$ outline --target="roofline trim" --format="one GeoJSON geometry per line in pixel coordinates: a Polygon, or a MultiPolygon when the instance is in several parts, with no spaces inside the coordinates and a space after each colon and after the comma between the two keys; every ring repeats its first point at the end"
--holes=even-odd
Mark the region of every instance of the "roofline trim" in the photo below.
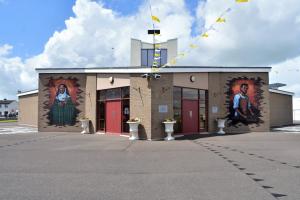
{"type": "Polygon", "coordinates": [[[269,92],[280,94],[292,96],[294,96],[294,93],[293,92],[283,91],[283,90],[269,89],[269,92]]]}
{"type": "MultiPolygon", "coordinates": [[[[152,72],[151,68],[131,67],[118,67],[112,68],[107,67],[109,68],[36,68],[37,73],[152,73],[152,72]]],[[[179,67],[175,66],[177,67],[170,67],[160,68],[158,72],[156,73],[178,73],[191,72],[189,73],[198,72],[269,72],[271,71],[271,67],[191,67],[179,67]]]]}
{"type": "Polygon", "coordinates": [[[34,94],[37,94],[38,92],[38,90],[32,90],[30,91],[29,91],[17,94],[17,98],[18,97],[34,94]]]}

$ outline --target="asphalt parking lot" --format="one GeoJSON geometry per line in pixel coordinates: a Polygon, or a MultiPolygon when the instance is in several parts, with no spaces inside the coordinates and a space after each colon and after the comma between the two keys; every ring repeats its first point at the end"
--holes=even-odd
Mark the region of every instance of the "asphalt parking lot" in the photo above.
{"type": "Polygon", "coordinates": [[[101,199],[105,200],[128,199],[132,200],[149,199],[196,200],[200,199],[207,200],[270,200],[274,199],[291,200],[298,200],[300,196],[300,134],[280,131],[268,133],[252,133],[236,135],[216,136],[206,136],[190,139],[183,139],[170,142],[160,141],[137,141],[131,142],[125,137],[102,135],[84,135],[77,133],[37,133],[35,128],[22,127],[0,124],[0,132],[6,128],[14,128],[20,132],[13,134],[0,133],[0,199],[28,199],[32,200],[51,199],[101,199]],[[27,130],[22,134],[22,129],[27,130]]]}

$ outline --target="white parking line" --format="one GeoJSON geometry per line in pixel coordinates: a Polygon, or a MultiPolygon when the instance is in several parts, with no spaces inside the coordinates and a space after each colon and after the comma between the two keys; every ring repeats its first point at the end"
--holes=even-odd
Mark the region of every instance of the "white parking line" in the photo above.
{"type": "Polygon", "coordinates": [[[26,133],[24,134],[29,133],[36,133],[38,132],[37,128],[25,127],[2,127],[4,128],[0,128],[0,135],[3,134],[21,134],[22,132],[22,134],[26,133]]]}

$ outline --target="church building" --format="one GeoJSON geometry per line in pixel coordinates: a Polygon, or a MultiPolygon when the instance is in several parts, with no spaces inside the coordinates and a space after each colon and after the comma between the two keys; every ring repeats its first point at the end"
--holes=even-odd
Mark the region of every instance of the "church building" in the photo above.
{"type": "Polygon", "coordinates": [[[19,113],[20,117],[19,123],[37,125],[39,132],[81,132],[80,119],[89,118],[91,132],[118,135],[129,135],[128,119],[140,118],[139,135],[140,139],[159,140],[165,137],[163,121],[168,118],[176,120],[174,134],[187,135],[193,134],[212,133],[217,131],[217,119],[226,119],[226,126],[225,131],[229,133],[254,132],[262,132],[269,131],[271,126],[275,125],[283,119],[285,124],[293,124],[291,99],[293,94],[275,89],[269,90],[269,77],[270,67],[233,67],[211,66],[182,66],[166,64],[171,63],[173,58],[177,56],[177,38],[160,44],[160,51],[156,52],[152,45],[132,38],[131,43],[131,66],[117,67],[106,66],[94,68],[37,68],[39,86],[38,90],[18,94],[20,103],[19,113]],[[274,121],[271,115],[270,99],[274,97],[277,105],[272,105],[275,109],[283,102],[288,103],[288,109],[277,109],[281,114],[274,121]],[[157,66],[162,68],[152,69],[153,62],[157,62],[157,66]],[[154,61],[154,55],[159,54],[160,60],[154,61]]]}

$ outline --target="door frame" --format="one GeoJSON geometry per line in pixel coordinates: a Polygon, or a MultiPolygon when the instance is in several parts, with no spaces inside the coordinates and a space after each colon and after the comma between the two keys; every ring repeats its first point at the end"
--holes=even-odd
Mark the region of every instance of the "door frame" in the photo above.
{"type": "Polygon", "coordinates": [[[180,127],[181,131],[173,134],[183,134],[182,128],[183,122],[183,115],[182,117],[183,109],[183,99],[184,101],[183,94],[183,90],[184,88],[189,89],[193,89],[198,90],[198,124],[197,122],[198,128],[198,133],[207,132],[209,129],[209,112],[208,108],[209,104],[209,91],[206,89],[193,88],[178,86],[174,86],[172,87],[180,88],[181,97],[180,102],[181,103],[181,107],[180,112],[181,110],[181,115],[180,120],[181,118],[181,123],[180,127]],[[201,128],[200,125],[200,109],[204,107],[200,107],[200,90],[205,91],[205,116],[206,120],[205,123],[205,127],[201,128]]]}
{"type": "MultiPolygon", "coordinates": [[[[107,122],[106,117],[106,107],[107,102],[112,101],[121,101],[121,130],[120,134],[123,135],[129,135],[129,132],[124,132],[123,121],[124,118],[123,113],[123,105],[124,101],[129,100],[129,113],[130,111],[130,86],[126,86],[122,87],[110,88],[107,89],[97,90],[96,99],[96,131],[107,133],[107,129],[106,122],[107,122]],[[100,101],[100,92],[104,90],[106,94],[106,90],[107,91],[112,89],[119,89],[121,94],[120,98],[112,99],[107,99],[105,98],[104,100],[100,101]],[[100,111],[100,106],[99,108],[101,101],[104,105],[104,113],[105,111],[104,118],[104,129],[100,128],[100,123],[101,119],[99,119],[100,111]],[[121,95],[123,95],[123,90],[121,89],[128,87],[129,89],[129,97],[125,97],[125,98],[121,95]]],[[[113,132],[112,134],[114,134],[113,132]]]]}
{"type": "MultiPolygon", "coordinates": [[[[199,121],[200,123],[199,114],[200,109],[199,102],[199,97],[197,100],[187,99],[183,99],[182,97],[181,103],[182,101],[181,108],[181,117],[182,125],[182,129],[181,131],[183,135],[189,135],[194,133],[195,132],[184,132],[183,129],[184,120],[183,115],[183,102],[184,100],[188,101],[192,101],[197,102],[197,131],[195,133],[200,133],[200,126],[199,121]]],[[[199,96],[199,91],[198,94],[199,96]]]]}
{"type": "Polygon", "coordinates": [[[112,102],[120,102],[120,112],[121,118],[119,126],[120,124],[120,127],[121,131],[119,132],[107,132],[107,112],[105,114],[105,133],[111,134],[114,135],[121,135],[122,133],[122,118],[123,120],[122,111],[122,100],[120,99],[112,99],[114,100],[109,100],[105,101],[105,108],[106,112],[108,109],[107,108],[107,103],[112,102]]]}

